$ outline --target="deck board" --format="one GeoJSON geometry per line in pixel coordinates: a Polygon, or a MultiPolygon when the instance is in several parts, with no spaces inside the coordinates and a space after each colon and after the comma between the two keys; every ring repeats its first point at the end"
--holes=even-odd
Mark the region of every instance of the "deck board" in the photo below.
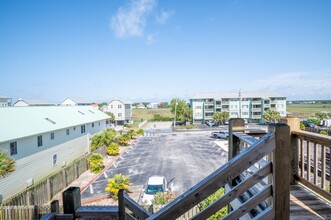
{"type": "Polygon", "coordinates": [[[301,185],[291,185],[290,206],[290,220],[322,219],[327,219],[331,220],[331,203],[321,199],[311,192],[308,189],[301,185]]]}

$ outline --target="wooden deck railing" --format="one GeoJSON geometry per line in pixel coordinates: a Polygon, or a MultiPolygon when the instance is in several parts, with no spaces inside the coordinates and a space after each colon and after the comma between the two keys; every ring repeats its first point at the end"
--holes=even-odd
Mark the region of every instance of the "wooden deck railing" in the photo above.
{"type": "Polygon", "coordinates": [[[266,219],[289,219],[289,194],[290,160],[289,158],[290,132],[289,126],[282,124],[276,124],[269,129],[272,131],[259,139],[253,138],[245,134],[240,133],[244,128],[244,120],[240,119],[230,119],[229,161],[210,175],[154,214],[150,213],[140,206],[122,191],[119,193],[119,207],[87,207],[81,206],[79,188],[69,188],[63,195],[65,216],[56,214],[50,214],[42,219],[61,219],[64,217],[71,219],[78,218],[90,218],[111,217],[122,220],[125,219],[176,219],[211,195],[219,189],[228,185],[230,186],[223,196],[190,219],[205,219],[212,215],[225,206],[230,205],[231,209],[223,219],[237,219],[243,216],[251,218],[266,219]],[[255,192],[252,196],[243,200],[242,198],[252,187],[255,192]],[[237,207],[231,204],[234,200],[238,200],[241,204],[237,207]],[[241,143],[245,142],[245,149],[241,143]],[[266,160],[267,156],[270,160],[266,160]]]}

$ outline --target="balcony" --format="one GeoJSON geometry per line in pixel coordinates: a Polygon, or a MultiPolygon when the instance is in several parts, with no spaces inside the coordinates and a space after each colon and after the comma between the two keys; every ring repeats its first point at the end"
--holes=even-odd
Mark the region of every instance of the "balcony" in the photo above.
{"type": "Polygon", "coordinates": [[[254,100],[250,102],[254,105],[258,105],[261,104],[261,100],[254,100]]]}
{"type": "Polygon", "coordinates": [[[251,118],[254,119],[262,119],[262,115],[252,115],[251,118]]]}
{"type": "Polygon", "coordinates": [[[204,104],[205,106],[207,105],[211,106],[209,105],[214,105],[214,102],[205,102],[204,104]]]}
{"type": "Polygon", "coordinates": [[[205,108],[205,112],[214,112],[214,109],[212,108],[205,108]]]}

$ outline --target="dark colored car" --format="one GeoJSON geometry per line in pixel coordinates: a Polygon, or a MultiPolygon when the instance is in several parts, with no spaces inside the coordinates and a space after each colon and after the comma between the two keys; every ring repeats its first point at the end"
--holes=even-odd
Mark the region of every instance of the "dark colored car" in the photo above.
{"type": "Polygon", "coordinates": [[[312,123],[314,122],[306,121],[301,122],[303,123],[305,127],[314,128],[318,127],[315,125],[317,124],[312,123]]]}

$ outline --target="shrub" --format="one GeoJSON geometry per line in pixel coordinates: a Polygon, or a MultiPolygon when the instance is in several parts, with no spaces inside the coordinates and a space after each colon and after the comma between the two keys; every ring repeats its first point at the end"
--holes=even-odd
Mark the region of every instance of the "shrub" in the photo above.
{"type": "Polygon", "coordinates": [[[118,141],[119,145],[123,146],[127,146],[128,142],[127,138],[123,135],[121,135],[117,138],[117,143],[118,141]]]}
{"type": "Polygon", "coordinates": [[[328,135],[328,132],[325,130],[323,130],[319,132],[320,134],[324,135],[328,135]]]}
{"type": "Polygon", "coordinates": [[[105,187],[105,191],[110,192],[113,198],[117,200],[118,196],[118,191],[121,189],[127,190],[130,184],[129,177],[127,177],[121,174],[115,174],[113,178],[108,179],[108,184],[106,188],[105,187]]]}
{"type": "Polygon", "coordinates": [[[155,205],[164,205],[169,203],[175,199],[176,197],[174,193],[170,191],[168,192],[159,192],[154,195],[154,199],[152,200],[152,204],[155,205]]]}
{"type": "Polygon", "coordinates": [[[133,129],[130,129],[127,134],[131,140],[133,137],[134,135],[135,137],[136,133],[133,129]]]}
{"type": "MultiPolygon", "coordinates": [[[[211,204],[219,198],[224,194],[224,188],[220,188],[220,189],[200,203],[200,207],[199,207],[201,211],[211,204]]],[[[226,215],[227,215],[227,208],[226,206],[224,207],[213,215],[208,218],[208,220],[216,220],[220,219],[226,215]]]]}
{"type": "Polygon", "coordinates": [[[113,129],[107,129],[102,132],[102,133],[94,135],[92,138],[91,143],[91,151],[93,151],[103,146],[107,146],[113,142],[116,136],[116,131],[113,129]]]}
{"type": "Polygon", "coordinates": [[[137,135],[141,135],[144,134],[144,129],[139,129],[136,131],[137,135]]]}
{"type": "Polygon", "coordinates": [[[306,131],[305,130],[305,125],[302,123],[300,123],[300,130],[306,131]]]}
{"type": "Polygon", "coordinates": [[[15,171],[15,160],[11,159],[5,152],[1,151],[0,152],[0,178],[4,177],[9,173],[15,171]]]}
{"type": "Polygon", "coordinates": [[[126,128],[130,128],[132,126],[129,124],[124,124],[125,129],[126,128]]]}
{"type": "Polygon", "coordinates": [[[108,155],[110,155],[114,156],[119,154],[119,147],[116,143],[112,143],[107,147],[106,151],[108,155]]]}
{"type": "Polygon", "coordinates": [[[91,171],[94,173],[98,173],[102,170],[103,166],[103,156],[101,154],[97,153],[93,153],[88,159],[88,163],[90,164],[91,171]]]}

